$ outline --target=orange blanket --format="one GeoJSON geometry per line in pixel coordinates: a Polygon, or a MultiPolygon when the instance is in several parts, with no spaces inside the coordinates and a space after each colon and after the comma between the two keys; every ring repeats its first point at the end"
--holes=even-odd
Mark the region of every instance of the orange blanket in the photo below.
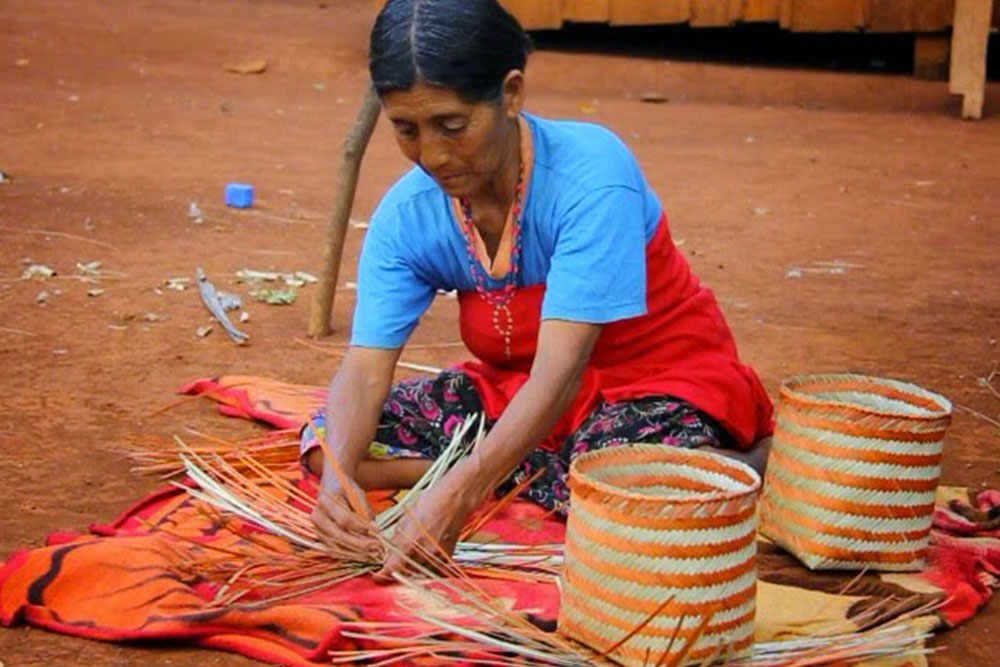
{"type": "MultiPolygon", "coordinates": [[[[368,579],[356,579],[304,597],[247,610],[205,608],[216,589],[186,568],[184,563],[203,552],[207,543],[220,548],[239,544],[254,527],[243,524],[226,531],[184,490],[169,487],[139,502],[114,523],[93,525],[87,534],[54,534],[44,548],[14,552],[0,571],[0,621],[4,626],[26,623],[69,634],[108,641],[168,639],[242,653],[265,661],[298,666],[329,664],[329,651],[369,644],[343,634],[358,620],[406,620],[430,602],[418,599],[397,586],[377,586],[368,579]]],[[[903,612],[937,600],[943,605],[918,623],[923,628],[946,628],[970,619],[989,598],[1000,570],[1000,493],[944,490],[940,496],[930,566],[926,572],[910,575],[867,575],[842,594],[853,574],[811,573],[773,545],[760,544],[757,638],[761,641],[858,630],[868,623],[866,611],[879,604],[903,612]]],[[[322,391],[256,378],[227,377],[197,382],[185,390],[210,393],[227,414],[257,418],[282,427],[292,427],[323,400],[322,391]]],[[[562,540],[564,526],[528,503],[514,503],[485,525],[483,537],[538,544],[562,540]]],[[[484,580],[481,585],[513,608],[529,612],[541,621],[555,619],[559,595],[554,585],[484,580]]],[[[376,510],[390,506],[394,494],[383,492],[371,495],[376,510]]],[[[314,490],[309,480],[299,480],[302,489],[314,490]]],[[[909,664],[922,665],[922,658],[913,658],[909,664]]]]}

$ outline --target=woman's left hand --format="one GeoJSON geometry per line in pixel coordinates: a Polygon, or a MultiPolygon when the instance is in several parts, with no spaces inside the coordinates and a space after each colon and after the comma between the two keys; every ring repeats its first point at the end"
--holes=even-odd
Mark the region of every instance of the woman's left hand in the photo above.
{"type": "Polygon", "coordinates": [[[376,581],[387,583],[394,580],[392,574],[410,569],[407,560],[411,558],[435,569],[452,554],[466,521],[483,499],[482,493],[464,479],[456,467],[431,488],[423,492],[412,510],[400,520],[392,539],[395,550],[389,554],[385,563],[375,576],[376,581]]]}

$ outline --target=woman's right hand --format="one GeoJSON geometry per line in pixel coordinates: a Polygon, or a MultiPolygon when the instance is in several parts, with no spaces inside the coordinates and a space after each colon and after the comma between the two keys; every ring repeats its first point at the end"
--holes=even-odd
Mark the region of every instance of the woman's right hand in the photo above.
{"type": "Polygon", "coordinates": [[[370,554],[376,556],[381,552],[380,546],[373,533],[376,529],[371,520],[360,515],[352,508],[350,498],[361,504],[361,510],[369,517],[373,516],[364,491],[357,483],[350,479],[340,479],[326,464],[322,478],[317,505],[311,516],[321,541],[332,549],[343,551],[345,547],[360,554],[370,554]]]}

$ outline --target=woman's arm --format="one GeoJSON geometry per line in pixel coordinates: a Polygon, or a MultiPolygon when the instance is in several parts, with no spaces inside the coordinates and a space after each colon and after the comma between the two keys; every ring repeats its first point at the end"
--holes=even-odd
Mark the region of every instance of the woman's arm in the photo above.
{"type": "Polygon", "coordinates": [[[536,355],[528,380],[518,392],[483,442],[468,459],[456,466],[455,476],[465,481],[466,488],[477,490],[481,497],[476,499],[476,507],[488,497],[548,434],[577,395],[581,379],[601,330],[600,325],[560,320],[544,320],[541,325],[536,355]]]}
{"type": "Polygon", "coordinates": [[[368,537],[369,526],[350,509],[348,497],[353,495],[364,503],[364,492],[356,481],[359,466],[374,436],[385,400],[391,386],[394,368],[400,354],[400,349],[363,348],[351,346],[330,385],[326,425],[327,453],[310,453],[309,466],[315,471],[321,461],[321,482],[320,501],[312,517],[322,539],[332,546],[343,542],[366,547],[372,546],[368,537]],[[343,474],[343,478],[337,474],[336,466],[343,474]],[[335,462],[328,460],[329,455],[335,457],[335,462]]]}
{"type": "Polygon", "coordinates": [[[405,568],[402,553],[414,558],[423,553],[437,553],[439,548],[451,552],[468,517],[545,437],[577,394],[582,375],[601,330],[600,325],[546,319],[541,325],[536,355],[529,379],[518,392],[484,440],[469,457],[458,464],[431,489],[424,493],[414,510],[397,532],[396,545],[400,552],[390,556],[377,578],[388,581],[392,573],[405,568]]]}

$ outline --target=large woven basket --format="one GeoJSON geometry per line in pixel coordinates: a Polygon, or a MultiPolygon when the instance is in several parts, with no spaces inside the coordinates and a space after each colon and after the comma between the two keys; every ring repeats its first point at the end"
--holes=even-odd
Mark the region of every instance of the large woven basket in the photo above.
{"type": "Polygon", "coordinates": [[[944,434],[950,422],[952,407],[948,399],[911,384],[859,374],[801,376],[788,381],[780,388],[781,399],[761,508],[761,532],[788,550],[811,569],[866,569],[889,571],[920,570],[924,565],[939,474],[944,434]]]}
{"type": "Polygon", "coordinates": [[[756,472],[744,464],[708,453],[659,445],[634,445],[590,452],[576,459],[570,472],[571,506],[567,528],[559,629],[565,635],[627,667],[661,664],[699,664],[709,658],[745,655],[753,643],[756,570],[756,505],[761,482],[756,472]]]}

